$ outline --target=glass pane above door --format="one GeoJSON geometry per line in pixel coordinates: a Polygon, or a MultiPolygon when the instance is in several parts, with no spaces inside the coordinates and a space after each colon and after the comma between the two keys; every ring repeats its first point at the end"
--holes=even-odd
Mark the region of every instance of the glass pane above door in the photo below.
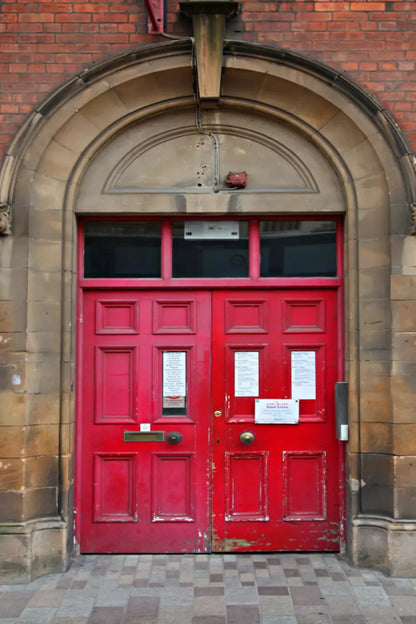
{"type": "Polygon", "coordinates": [[[249,271],[248,223],[244,221],[174,221],[172,225],[172,277],[177,278],[205,278],[248,277],[249,271]]]}
{"type": "Polygon", "coordinates": [[[161,223],[154,221],[102,221],[86,221],[84,227],[85,246],[84,257],[84,277],[89,278],[159,278],[161,274],[161,223]]]}
{"type": "Polygon", "coordinates": [[[260,252],[261,258],[260,277],[335,277],[337,273],[336,250],[336,222],[329,220],[269,220],[260,222],[260,252]]]}

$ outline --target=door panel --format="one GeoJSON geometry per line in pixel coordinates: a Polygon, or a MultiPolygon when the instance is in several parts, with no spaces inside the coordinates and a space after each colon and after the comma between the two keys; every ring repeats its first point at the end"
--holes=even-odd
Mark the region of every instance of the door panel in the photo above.
{"type": "MultiPolygon", "coordinates": [[[[335,436],[333,387],[337,377],[336,292],[331,290],[274,291],[219,292],[213,293],[213,395],[214,399],[213,444],[213,549],[217,551],[260,550],[339,550],[339,536],[338,445],[335,436]],[[307,397],[299,400],[299,424],[255,424],[255,398],[290,399],[295,392],[307,397]],[[255,381],[246,381],[247,396],[235,396],[244,393],[236,380],[238,375],[236,355],[243,352],[258,353],[258,357],[249,356],[258,368],[258,392],[255,381]],[[305,356],[309,366],[305,379],[291,379],[297,352],[305,356]],[[254,441],[247,446],[239,439],[243,432],[253,433],[254,441]],[[312,378],[314,388],[308,388],[312,378]],[[307,387],[302,390],[303,380],[307,387]]],[[[252,367],[252,377],[257,375],[252,367]]]]}
{"type": "MultiPolygon", "coordinates": [[[[209,487],[209,443],[211,316],[211,295],[207,293],[176,293],[117,291],[111,294],[88,290],[83,295],[83,354],[80,380],[82,387],[81,465],[79,472],[81,487],[81,551],[86,552],[197,552],[206,550],[209,537],[209,502],[206,494],[209,487]],[[186,388],[184,396],[163,397],[163,374],[175,377],[179,372],[174,366],[179,357],[181,368],[179,373],[186,388]],[[164,432],[164,441],[125,441],[125,432],[141,432],[147,437],[147,430],[164,432]],[[168,444],[168,434],[175,432],[183,437],[177,444],[168,444]]],[[[172,389],[178,380],[169,381],[172,389]]]]}
{"type": "Polygon", "coordinates": [[[81,391],[79,462],[80,504],[79,520],[82,552],[181,552],[291,550],[338,550],[340,521],[339,504],[339,461],[334,419],[334,383],[337,379],[336,289],[207,291],[85,291],[82,309],[82,355],[79,372],[81,391]],[[289,399],[300,392],[298,424],[257,424],[255,420],[255,399],[289,399]],[[239,439],[244,432],[254,437],[248,446],[239,439]],[[295,365],[303,356],[309,368],[306,372],[295,365]],[[158,431],[162,440],[144,441],[158,431]]]}

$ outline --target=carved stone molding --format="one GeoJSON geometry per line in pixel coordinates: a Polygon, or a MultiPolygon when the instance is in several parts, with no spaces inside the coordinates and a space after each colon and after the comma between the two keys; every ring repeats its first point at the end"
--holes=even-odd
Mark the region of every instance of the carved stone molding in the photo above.
{"type": "Polygon", "coordinates": [[[0,235],[11,235],[11,213],[10,206],[5,203],[0,203],[0,235]]]}
{"type": "Polygon", "coordinates": [[[416,203],[412,203],[411,205],[410,203],[411,220],[410,235],[412,236],[416,236],[416,203]]]}

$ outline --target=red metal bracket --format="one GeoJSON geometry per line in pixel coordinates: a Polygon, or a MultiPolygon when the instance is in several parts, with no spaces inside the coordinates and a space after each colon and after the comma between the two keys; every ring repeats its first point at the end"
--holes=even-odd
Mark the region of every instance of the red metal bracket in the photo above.
{"type": "Polygon", "coordinates": [[[148,18],[147,30],[149,34],[158,34],[164,31],[165,0],[144,0],[145,6],[148,14],[148,18]]]}

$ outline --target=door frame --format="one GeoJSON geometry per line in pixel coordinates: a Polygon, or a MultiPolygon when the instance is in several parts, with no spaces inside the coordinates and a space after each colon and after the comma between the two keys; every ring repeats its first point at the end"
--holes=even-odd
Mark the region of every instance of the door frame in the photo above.
{"type": "MultiPolygon", "coordinates": [[[[186,216],[176,215],[170,218],[165,215],[125,217],[112,216],[84,218],[79,219],[77,237],[77,273],[76,370],[74,470],[74,534],[76,546],[79,550],[81,528],[79,518],[82,513],[81,504],[82,456],[82,385],[84,376],[82,357],[83,335],[83,296],[85,291],[93,289],[110,290],[201,290],[241,289],[250,290],[270,289],[331,288],[337,291],[337,326],[338,356],[337,360],[338,380],[343,382],[345,378],[344,291],[344,237],[343,221],[340,215],[293,215],[266,216],[267,220],[331,220],[336,222],[336,246],[337,278],[327,278],[293,277],[289,278],[260,278],[259,273],[251,270],[249,279],[241,278],[206,278],[174,279],[169,272],[165,256],[172,253],[171,239],[169,242],[170,223],[173,219],[202,220],[248,220],[251,224],[249,242],[249,254],[251,267],[253,258],[260,253],[259,245],[253,244],[254,235],[258,235],[256,224],[262,218],[257,216],[238,215],[230,217],[186,216]],[[161,241],[161,279],[113,278],[83,278],[84,256],[84,244],[83,223],[88,220],[101,221],[132,221],[155,220],[162,222],[161,241]]],[[[337,440],[338,458],[338,477],[340,532],[340,552],[345,551],[346,542],[345,443],[337,440]]]]}

